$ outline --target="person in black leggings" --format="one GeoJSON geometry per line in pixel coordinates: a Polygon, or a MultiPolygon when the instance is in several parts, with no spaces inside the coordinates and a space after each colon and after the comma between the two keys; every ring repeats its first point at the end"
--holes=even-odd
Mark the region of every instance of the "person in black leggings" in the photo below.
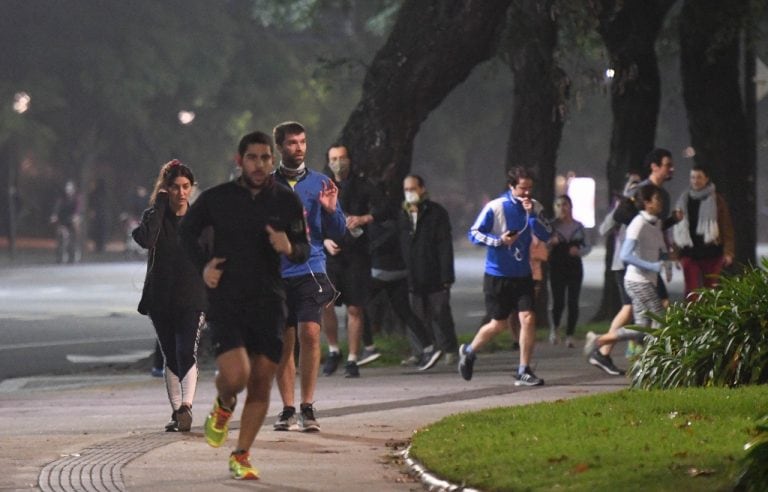
{"type": "Polygon", "coordinates": [[[146,276],[138,312],[149,316],[154,326],[164,359],[164,375],[168,397],[172,408],[172,416],[165,428],[168,432],[190,431],[192,420],[192,407],[198,378],[197,351],[201,329],[205,321],[206,295],[204,283],[197,269],[182,248],[177,233],[178,225],[189,208],[189,198],[195,183],[193,172],[178,160],[173,160],[162,166],[150,199],[150,208],[144,211],[140,225],[132,233],[134,240],[142,247],[149,250],[146,276]]]}
{"type": "Polygon", "coordinates": [[[584,225],[573,217],[571,199],[566,194],[557,198],[555,206],[557,213],[557,218],[551,223],[552,229],[552,235],[549,242],[551,248],[549,256],[550,272],[550,283],[553,297],[552,318],[553,323],[550,333],[550,342],[554,344],[558,342],[558,332],[562,315],[565,308],[567,295],[568,314],[566,328],[566,345],[570,348],[574,348],[573,336],[578,319],[579,311],[579,298],[583,277],[583,270],[582,257],[590,252],[591,247],[587,240],[584,225]]]}

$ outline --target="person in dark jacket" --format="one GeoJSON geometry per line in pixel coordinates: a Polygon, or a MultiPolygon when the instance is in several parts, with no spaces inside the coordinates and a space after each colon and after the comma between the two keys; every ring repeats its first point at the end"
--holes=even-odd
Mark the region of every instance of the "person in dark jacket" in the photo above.
{"type": "Polygon", "coordinates": [[[277,183],[272,173],[273,165],[272,138],[263,132],[253,132],[243,137],[238,147],[237,165],[243,170],[238,179],[211,188],[201,194],[183,220],[179,232],[183,246],[201,272],[209,294],[208,320],[218,369],[216,380],[217,396],[204,428],[207,443],[218,448],[227,441],[228,425],[241,390],[248,389],[241,417],[236,449],[229,457],[229,467],[234,479],[257,479],[259,471],[250,464],[249,451],[268,411],[271,387],[283,348],[281,336],[286,316],[286,291],[281,275],[281,257],[293,263],[303,263],[310,255],[302,202],[290,189],[277,183]],[[208,256],[198,240],[210,227],[213,236],[212,257],[208,256]]]}
{"type": "Polygon", "coordinates": [[[380,354],[372,343],[360,350],[364,321],[364,308],[368,299],[371,263],[368,230],[378,212],[375,208],[380,201],[377,190],[365,177],[353,173],[347,147],[336,142],[327,150],[328,164],[333,180],[339,191],[338,199],[346,218],[346,230],[339,241],[326,237],[323,242],[326,254],[326,265],[328,278],[340,294],[334,302],[323,307],[322,324],[329,346],[329,353],[323,366],[323,374],[328,377],[335,372],[342,358],[338,340],[338,321],[335,306],[347,305],[347,333],[349,353],[345,367],[345,378],[359,377],[359,367],[378,359],[380,354]]]}
{"type": "Polygon", "coordinates": [[[154,326],[163,357],[164,375],[168,396],[172,409],[172,416],[165,428],[169,432],[190,430],[192,421],[192,407],[198,378],[197,349],[206,306],[206,296],[203,282],[195,267],[182,249],[177,233],[180,221],[189,209],[189,198],[195,183],[193,172],[178,160],[173,160],[162,166],[150,198],[151,207],[144,211],[140,224],[132,233],[134,240],[142,247],[149,250],[146,276],[138,312],[149,316],[154,326]]]}
{"type": "Polygon", "coordinates": [[[453,248],[450,219],[444,207],[429,199],[423,178],[417,175],[409,175],[404,178],[403,185],[405,200],[399,221],[401,245],[409,274],[409,287],[411,294],[411,302],[414,312],[421,318],[428,329],[436,322],[438,329],[433,332],[437,346],[442,352],[452,354],[458,352],[458,345],[450,303],[450,289],[455,280],[453,248]]]}
{"type": "Polygon", "coordinates": [[[394,207],[384,207],[393,210],[383,216],[382,220],[376,221],[369,225],[368,230],[371,255],[371,287],[369,292],[371,300],[381,292],[385,293],[394,313],[407,328],[413,350],[414,358],[420,372],[432,368],[442,355],[442,351],[434,347],[432,333],[427,328],[422,319],[415,314],[410,304],[409,297],[408,272],[401,250],[397,219],[400,208],[399,203],[394,207]]]}

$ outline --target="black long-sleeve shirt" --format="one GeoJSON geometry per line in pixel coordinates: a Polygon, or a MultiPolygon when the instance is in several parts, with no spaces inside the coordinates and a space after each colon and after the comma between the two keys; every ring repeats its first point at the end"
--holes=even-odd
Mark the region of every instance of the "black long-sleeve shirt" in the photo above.
{"type": "Polygon", "coordinates": [[[172,213],[168,205],[168,193],[159,193],[153,206],[143,212],[140,225],[132,231],[132,236],[139,245],[149,250],[146,278],[138,311],[145,315],[151,312],[183,310],[204,311],[206,307],[206,295],[204,283],[196,268],[183,251],[177,232],[181,217],[172,213]]]}
{"type": "Polygon", "coordinates": [[[223,272],[217,288],[208,290],[210,308],[207,316],[214,321],[220,317],[236,316],[256,310],[266,302],[280,301],[286,297],[280,272],[280,256],[271,246],[266,228],[268,224],[276,230],[285,232],[292,245],[292,253],[288,259],[296,264],[308,260],[309,246],[303,208],[299,198],[289,189],[275,182],[271,177],[268,185],[255,195],[238,182],[228,182],[204,191],[190,208],[181,223],[179,232],[183,246],[201,273],[209,258],[197,240],[206,228],[211,226],[213,235],[212,256],[227,259],[221,266],[223,272]]]}

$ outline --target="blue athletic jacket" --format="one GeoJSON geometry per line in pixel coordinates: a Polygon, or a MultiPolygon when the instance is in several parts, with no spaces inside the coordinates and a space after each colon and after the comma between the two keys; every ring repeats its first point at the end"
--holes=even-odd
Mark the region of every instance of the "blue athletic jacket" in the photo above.
{"type": "Polygon", "coordinates": [[[540,217],[540,205],[535,202],[534,213],[528,214],[525,210],[520,199],[513,196],[510,190],[501,196],[487,203],[478,216],[468,233],[469,238],[472,243],[487,246],[485,273],[492,276],[516,278],[532,276],[530,264],[530,246],[533,233],[541,240],[546,242],[550,238],[551,230],[546,220],[540,217]],[[518,239],[510,246],[504,246],[500,237],[507,231],[518,231],[518,239]]]}
{"type": "Polygon", "coordinates": [[[282,277],[286,278],[326,272],[326,258],[323,245],[323,240],[329,238],[339,242],[346,231],[346,219],[339,201],[334,214],[327,213],[322,207],[318,199],[319,194],[322,189],[322,182],[331,181],[328,177],[321,173],[308,169],[292,188],[289,182],[278,170],[274,174],[278,182],[292,189],[299,197],[304,207],[305,219],[307,224],[310,247],[310,256],[306,262],[299,264],[292,263],[283,256],[281,258],[281,265],[282,277]]]}

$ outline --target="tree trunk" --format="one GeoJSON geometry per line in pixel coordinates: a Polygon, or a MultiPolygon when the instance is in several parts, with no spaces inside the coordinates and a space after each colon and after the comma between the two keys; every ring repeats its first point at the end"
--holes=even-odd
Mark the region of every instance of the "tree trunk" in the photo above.
{"type": "Polygon", "coordinates": [[[532,168],[536,175],[535,197],[544,205],[547,215],[551,216],[554,197],[554,187],[557,152],[560,144],[569,85],[569,80],[554,58],[558,42],[557,22],[554,13],[554,0],[515,0],[509,12],[509,31],[507,51],[511,68],[514,74],[514,86],[512,120],[507,150],[506,169],[518,166],[532,168]]]}
{"type": "MultiPolygon", "coordinates": [[[[664,18],[675,0],[602,0],[594,4],[594,14],[598,21],[598,30],[608,50],[613,76],[611,80],[611,108],[613,120],[609,158],[606,165],[606,173],[611,194],[607,199],[611,201],[613,193],[622,191],[628,171],[638,172],[644,177],[649,171],[642,168],[644,157],[653,149],[660,103],[660,78],[655,48],[655,42],[664,18]]],[[[603,298],[594,319],[598,320],[610,318],[620,307],[618,292],[610,269],[611,258],[606,255],[604,278],[603,298]]],[[[612,238],[607,237],[606,251],[613,251],[612,238]]]]}
{"type": "Polygon", "coordinates": [[[401,180],[410,170],[414,139],[422,123],[427,117],[457,85],[464,81],[476,65],[495,54],[500,29],[504,26],[505,14],[511,0],[406,0],[403,4],[388,40],[375,56],[364,80],[361,100],[355,108],[342,131],[341,141],[346,144],[358,168],[369,176],[387,181],[387,187],[398,196],[402,195],[401,180]]]}
{"type": "Polygon", "coordinates": [[[734,222],[736,243],[736,261],[743,264],[754,263],[756,243],[756,167],[754,157],[750,158],[746,116],[740,88],[739,52],[740,34],[750,0],[734,0],[726,2],[715,0],[685,0],[681,14],[680,24],[681,64],[684,102],[687,111],[692,145],[695,151],[695,161],[710,170],[712,180],[728,202],[734,222]]]}
{"type": "MultiPolygon", "coordinates": [[[[514,0],[508,14],[508,32],[505,49],[509,64],[514,76],[514,90],[512,104],[512,120],[507,148],[506,169],[521,166],[533,169],[536,175],[534,196],[544,205],[546,216],[552,216],[556,160],[561,139],[569,84],[566,74],[557,64],[555,57],[558,41],[558,27],[554,12],[554,0],[514,0]]],[[[536,304],[537,326],[548,326],[548,308],[547,289],[542,289],[536,304]]],[[[545,276],[543,280],[547,282],[547,269],[544,269],[545,276]]]]}

